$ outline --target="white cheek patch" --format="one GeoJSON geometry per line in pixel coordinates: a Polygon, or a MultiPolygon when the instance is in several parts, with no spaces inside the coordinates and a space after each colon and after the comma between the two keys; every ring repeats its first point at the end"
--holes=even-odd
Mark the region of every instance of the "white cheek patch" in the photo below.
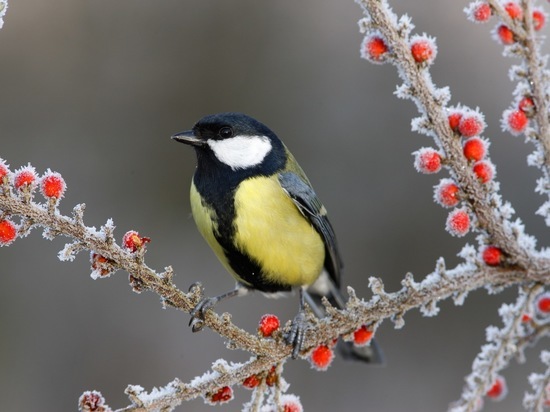
{"type": "Polygon", "coordinates": [[[271,144],[268,138],[264,136],[237,136],[222,140],[208,140],[207,143],[212,150],[219,161],[229,166],[234,170],[239,169],[245,169],[260,164],[272,148],[271,144]]]}

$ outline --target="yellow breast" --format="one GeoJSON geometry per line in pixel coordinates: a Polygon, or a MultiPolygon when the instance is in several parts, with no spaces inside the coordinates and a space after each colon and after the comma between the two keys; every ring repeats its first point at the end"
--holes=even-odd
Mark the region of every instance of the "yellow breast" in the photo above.
{"type": "Polygon", "coordinates": [[[234,198],[236,214],[234,222],[236,228],[236,232],[234,241],[237,248],[246,253],[260,264],[266,277],[270,280],[275,282],[294,286],[311,284],[316,280],[322,270],[325,254],[324,244],[321,237],[312,226],[304,217],[278,183],[277,176],[251,178],[242,182],[239,186],[234,198]]]}

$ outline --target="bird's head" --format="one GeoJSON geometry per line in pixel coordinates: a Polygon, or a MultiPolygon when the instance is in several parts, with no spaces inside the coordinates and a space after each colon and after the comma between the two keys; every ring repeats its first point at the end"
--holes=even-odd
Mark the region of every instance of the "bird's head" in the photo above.
{"type": "Polygon", "coordinates": [[[241,113],[221,113],[206,116],[199,120],[192,129],[173,135],[172,139],[185,144],[192,145],[196,150],[199,160],[199,168],[201,157],[213,158],[234,170],[254,168],[260,166],[265,162],[284,156],[284,147],[278,138],[268,127],[251,117],[241,113]]]}

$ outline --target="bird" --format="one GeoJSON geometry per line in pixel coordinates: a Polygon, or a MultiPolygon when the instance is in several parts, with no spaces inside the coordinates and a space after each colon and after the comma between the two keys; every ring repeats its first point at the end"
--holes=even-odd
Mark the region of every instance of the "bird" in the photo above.
{"type": "MultiPolygon", "coordinates": [[[[173,135],[172,140],[194,147],[198,163],[191,182],[190,197],[192,215],[199,231],[225,268],[236,280],[235,288],[219,296],[203,298],[191,312],[190,324],[195,332],[203,329],[205,313],[221,301],[236,296],[242,296],[254,290],[270,295],[278,295],[295,290],[299,290],[299,308],[284,339],[293,346],[292,357],[296,358],[301,351],[307,326],[306,303],[318,317],[322,317],[321,297],[326,296],[332,304],[340,308],[345,308],[345,300],[340,290],[343,265],[334,230],[327,216],[327,211],[316,194],[308,178],[291,153],[274,132],[261,122],[243,113],[227,112],[204,116],[191,129],[173,135]]],[[[382,355],[375,341],[371,346],[358,348],[347,347],[343,351],[347,357],[380,364],[382,355]]]]}

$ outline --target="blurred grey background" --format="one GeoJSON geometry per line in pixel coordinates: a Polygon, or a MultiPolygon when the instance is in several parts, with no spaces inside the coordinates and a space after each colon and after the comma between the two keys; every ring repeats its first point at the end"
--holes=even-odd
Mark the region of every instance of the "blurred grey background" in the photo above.
{"type": "MultiPolygon", "coordinates": [[[[63,174],[69,186],[60,210],[67,215],[76,203],[86,202],[85,223],[98,226],[113,217],[118,240],[130,228],[152,238],[146,262],[159,271],[172,264],[181,289],[200,279],[211,296],[225,291],[234,285],[199,235],[190,216],[188,190],[195,163],[193,151],[168,139],[172,134],[191,127],[202,115],[222,111],[243,111],[266,123],[284,140],[298,158],[330,212],[346,263],[345,283],[353,286],[360,296],[369,297],[368,276],[381,276],[391,292],[409,270],[419,279],[432,270],[439,255],[445,257],[450,268],[460,261],[456,256],[465,242],[476,243],[473,234],[458,240],[443,231],[447,212],[432,202],[432,188],[445,173],[430,177],[414,172],[411,151],[433,144],[428,137],[410,132],[410,119],[417,114],[413,103],[392,96],[398,80],[394,67],[373,65],[359,58],[361,9],[352,1],[317,0],[262,2],[247,0],[219,1],[207,0],[119,1],[23,0],[11,1],[0,36],[0,155],[15,169],[30,162],[41,173],[48,167],[63,174]]],[[[114,409],[129,404],[123,392],[128,384],[140,384],[148,390],[178,377],[185,382],[207,370],[215,359],[247,360],[249,355],[227,350],[221,338],[209,331],[193,335],[187,325],[189,315],[162,309],[157,295],[131,293],[125,273],[94,282],[89,276],[88,254],[80,254],[74,263],[61,263],[55,256],[66,240],[45,241],[38,230],[0,251],[0,411],[71,411],[83,390],[99,389],[114,409]]],[[[371,368],[337,359],[327,373],[314,372],[305,361],[288,362],[284,370],[291,392],[301,397],[305,410],[442,411],[460,395],[463,379],[484,340],[486,325],[500,323],[496,308],[515,299],[515,289],[492,297],[483,290],[471,293],[462,308],[443,301],[438,318],[423,318],[416,309],[407,315],[405,329],[397,331],[389,320],[379,328],[378,339],[388,357],[385,368],[371,368]]],[[[493,23],[474,26],[461,12],[467,1],[392,0],[395,11],[410,14],[418,30],[437,37],[439,53],[432,71],[436,84],[450,86],[454,103],[480,107],[487,117],[492,159],[496,163],[503,196],[510,201],[542,246],[549,242],[543,220],[533,214],[543,200],[533,192],[539,172],[525,164],[531,147],[499,130],[501,112],[510,105],[512,86],[506,75],[512,60],[501,58],[501,47],[489,38],[493,23]]],[[[298,301],[273,301],[257,295],[219,305],[218,311],[231,311],[235,322],[253,332],[262,313],[274,312],[284,321],[294,316],[298,301]]],[[[529,363],[504,370],[511,392],[502,404],[487,403],[486,411],[519,411],[529,372],[544,369],[538,361],[540,348],[528,351],[529,363]]],[[[225,410],[239,410],[251,393],[236,387],[236,398],[225,410]]],[[[212,411],[200,399],[182,405],[179,410],[212,411]]]]}

